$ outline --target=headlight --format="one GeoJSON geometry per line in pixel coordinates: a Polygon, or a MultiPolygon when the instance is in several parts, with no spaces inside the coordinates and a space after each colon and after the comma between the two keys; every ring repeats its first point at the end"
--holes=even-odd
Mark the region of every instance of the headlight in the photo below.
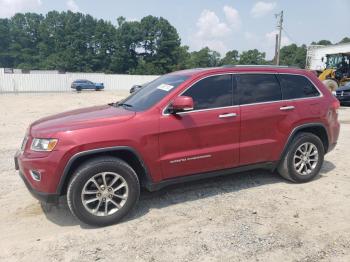
{"type": "Polygon", "coordinates": [[[332,93],[335,97],[336,95],[336,91],[332,91],[332,93]]]}
{"type": "Polygon", "coordinates": [[[44,139],[34,138],[31,145],[31,150],[36,151],[48,151],[48,152],[52,151],[55,147],[58,141],[58,139],[44,139]]]}

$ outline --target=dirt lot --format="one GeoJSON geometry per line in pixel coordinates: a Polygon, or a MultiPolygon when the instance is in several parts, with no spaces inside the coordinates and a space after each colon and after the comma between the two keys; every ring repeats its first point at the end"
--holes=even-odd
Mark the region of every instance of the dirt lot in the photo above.
{"type": "Polygon", "coordinates": [[[5,261],[213,261],[350,261],[350,176],[349,172],[350,152],[350,108],[342,108],[339,113],[342,124],[339,143],[336,149],[327,156],[319,178],[307,184],[294,184],[286,182],[277,175],[262,171],[256,171],[169,187],[155,193],[143,192],[137,208],[120,224],[105,228],[91,228],[80,224],[70,213],[63,199],[60,207],[42,208],[38,201],[32,198],[14,169],[13,156],[20,144],[29,123],[43,116],[75,108],[96,104],[103,104],[114,101],[124,94],[108,92],[88,92],[79,94],[4,95],[0,96],[0,234],[0,260],[5,261]]]}

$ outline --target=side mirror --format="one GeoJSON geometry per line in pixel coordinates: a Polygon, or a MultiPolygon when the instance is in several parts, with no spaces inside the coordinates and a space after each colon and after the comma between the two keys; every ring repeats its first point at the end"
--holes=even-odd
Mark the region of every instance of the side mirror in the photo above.
{"type": "Polygon", "coordinates": [[[174,113],[190,111],[194,109],[194,103],[192,97],[184,96],[178,96],[173,102],[171,105],[170,109],[171,113],[174,113]]]}

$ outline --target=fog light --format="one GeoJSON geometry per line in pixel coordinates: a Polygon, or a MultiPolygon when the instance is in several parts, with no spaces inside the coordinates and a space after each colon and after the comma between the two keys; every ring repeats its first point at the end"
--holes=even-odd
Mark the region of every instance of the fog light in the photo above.
{"type": "Polygon", "coordinates": [[[41,179],[41,175],[40,172],[33,170],[31,170],[29,171],[31,176],[33,179],[33,180],[38,181],[42,180],[41,179]]]}

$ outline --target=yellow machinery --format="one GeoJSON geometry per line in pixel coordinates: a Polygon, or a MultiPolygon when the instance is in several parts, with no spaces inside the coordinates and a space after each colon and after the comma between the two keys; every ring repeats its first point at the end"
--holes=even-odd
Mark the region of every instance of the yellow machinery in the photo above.
{"type": "MultiPolygon", "coordinates": [[[[328,87],[330,91],[334,91],[340,86],[344,85],[348,82],[350,82],[350,53],[342,53],[336,54],[326,55],[326,62],[325,60],[326,67],[319,75],[319,79],[328,87]]],[[[324,58],[322,58],[323,63],[324,62],[324,58]]]]}

